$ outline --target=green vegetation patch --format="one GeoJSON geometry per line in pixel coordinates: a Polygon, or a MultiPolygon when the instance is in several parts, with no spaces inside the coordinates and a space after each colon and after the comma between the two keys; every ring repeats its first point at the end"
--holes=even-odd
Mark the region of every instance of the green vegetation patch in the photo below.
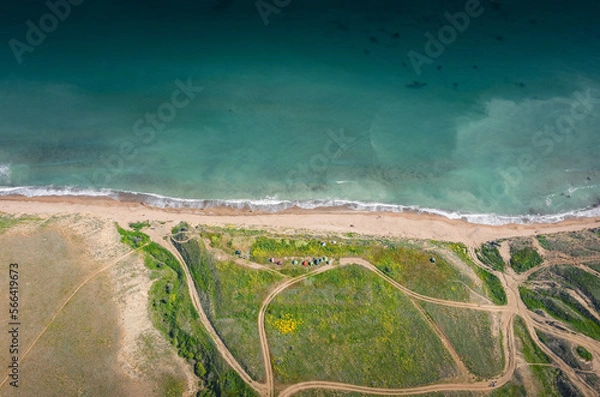
{"type": "Polygon", "coordinates": [[[311,380],[325,380],[379,387],[406,387],[433,383],[456,375],[456,366],[442,343],[410,299],[371,272],[359,266],[351,265],[331,270],[308,278],[284,291],[272,301],[267,311],[265,321],[276,379],[279,383],[288,384],[311,380]]]}
{"type": "Polygon", "coordinates": [[[574,396],[572,397],[581,396],[581,394],[562,371],[556,368],[544,366],[531,366],[531,370],[534,376],[535,392],[535,396],[574,396]]]}
{"type": "MultiPolygon", "coordinates": [[[[579,268],[567,265],[560,265],[558,266],[553,266],[551,270],[554,274],[559,276],[561,283],[568,287],[581,293],[591,302],[595,310],[600,311],[600,278],[591,273],[579,268]]],[[[552,280],[556,280],[554,276],[552,280]]]]}
{"type": "Polygon", "coordinates": [[[225,262],[215,261],[196,238],[183,243],[174,243],[190,268],[206,312],[218,333],[231,352],[251,376],[259,381],[265,378],[257,326],[259,309],[270,288],[283,278],[273,272],[253,269],[238,265],[232,262],[225,262]]]}
{"type": "Polygon", "coordinates": [[[548,240],[547,236],[543,235],[537,235],[536,238],[538,241],[541,247],[545,249],[546,250],[551,250],[552,248],[552,246],[548,240]]]}
{"type": "Polygon", "coordinates": [[[584,369],[576,355],[574,351],[574,346],[563,338],[559,338],[547,333],[544,333],[536,329],[536,332],[541,341],[554,353],[558,356],[566,363],[570,366],[575,369],[584,369]]]}
{"type": "Polygon", "coordinates": [[[500,271],[504,271],[505,265],[504,261],[500,254],[498,248],[494,244],[490,243],[483,243],[480,248],[476,250],[477,258],[483,263],[491,267],[492,269],[500,271]]]}
{"type": "Polygon", "coordinates": [[[600,340],[600,321],[590,314],[588,310],[566,292],[561,289],[543,290],[532,290],[522,286],[519,289],[521,298],[526,305],[531,310],[543,310],[554,318],[568,324],[574,329],[595,339],[600,340]]]}
{"type": "Polygon", "coordinates": [[[135,249],[142,247],[150,242],[150,238],[145,234],[139,231],[132,231],[126,230],[122,228],[118,225],[116,225],[119,232],[121,236],[121,242],[135,249]]]}
{"type": "Polygon", "coordinates": [[[527,391],[524,386],[524,385],[517,381],[513,379],[508,382],[501,387],[492,391],[489,395],[491,397],[527,397],[527,391]]]}
{"type": "Polygon", "coordinates": [[[12,227],[18,223],[19,223],[19,219],[13,216],[9,215],[4,215],[0,216],[0,232],[7,230],[12,227]]]}
{"type": "Polygon", "coordinates": [[[511,255],[510,264],[513,269],[518,273],[524,272],[539,265],[543,262],[542,258],[536,250],[532,247],[514,248],[516,247],[511,246],[510,251],[511,255]]]}
{"type": "Polygon", "coordinates": [[[550,251],[558,251],[573,257],[584,257],[593,255],[597,255],[600,251],[600,237],[596,229],[584,230],[565,233],[560,233],[548,235],[537,236],[538,241],[543,248],[550,251]]]}
{"type": "Polygon", "coordinates": [[[131,223],[130,222],[129,227],[135,231],[139,231],[143,230],[143,229],[151,226],[148,220],[145,221],[141,222],[137,222],[131,223]]]}
{"type": "Polygon", "coordinates": [[[470,292],[463,282],[473,288],[477,288],[468,277],[464,276],[445,259],[439,255],[426,252],[422,249],[410,246],[398,246],[394,248],[380,247],[373,248],[367,259],[386,275],[406,287],[421,294],[442,299],[460,301],[469,301],[470,292]],[[436,262],[432,263],[431,258],[436,262]]]}
{"type": "Polygon", "coordinates": [[[475,267],[475,273],[484,281],[486,288],[486,293],[492,300],[495,304],[500,305],[507,305],[507,297],[506,292],[499,278],[493,274],[486,270],[478,267],[475,267]]]}
{"type": "MultiPolygon", "coordinates": [[[[152,272],[155,279],[150,291],[150,300],[151,316],[154,324],[177,350],[180,356],[190,361],[194,367],[194,372],[202,381],[204,387],[198,396],[255,396],[256,394],[224,361],[218,352],[210,337],[199,321],[198,315],[193,306],[186,285],[184,273],[180,263],[170,252],[150,240],[148,236],[140,232],[131,232],[118,227],[123,242],[134,248],[140,248],[140,244],[145,240],[146,244],[142,246],[142,251],[145,255],[145,264],[152,272]]],[[[172,390],[176,390],[176,385],[170,385],[172,390]]]]}
{"type": "Polygon", "coordinates": [[[507,301],[506,293],[502,284],[499,278],[490,272],[477,265],[468,254],[468,249],[463,243],[447,243],[446,245],[454,252],[455,252],[462,261],[472,269],[479,279],[481,279],[484,283],[484,294],[496,304],[501,305],[505,305],[507,301]]]}
{"type": "Polygon", "coordinates": [[[421,305],[446,336],[466,366],[473,374],[485,378],[489,378],[499,374],[504,367],[504,357],[502,349],[502,337],[499,329],[494,336],[493,328],[498,328],[499,324],[493,324],[494,319],[492,314],[482,311],[444,306],[421,301],[421,305]]]}
{"type": "Polygon", "coordinates": [[[586,266],[587,266],[593,270],[597,271],[595,272],[600,272],[600,263],[587,263],[586,266]]]}
{"type": "Polygon", "coordinates": [[[272,238],[264,236],[259,236],[255,240],[250,250],[251,258],[257,262],[265,262],[272,257],[278,258],[291,257],[320,257],[324,256],[337,258],[342,257],[362,256],[367,248],[367,244],[354,241],[338,241],[334,244],[330,241],[321,240],[312,238],[301,239],[289,238],[272,238]],[[324,247],[321,243],[325,243],[324,247]]]}
{"type": "Polygon", "coordinates": [[[587,362],[592,361],[593,357],[591,353],[584,347],[582,346],[577,346],[575,350],[578,355],[587,362]]]}
{"type": "Polygon", "coordinates": [[[42,218],[38,218],[29,216],[16,216],[4,214],[0,214],[0,233],[1,233],[20,223],[31,221],[40,221],[42,218]]]}
{"type": "Polygon", "coordinates": [[[528,363],[539,363],[546,364],[551,362],[550,358],[549,358],[532,338],[522,318],[517,316],[514,322],[514,331],[521,343],[521,351],[528,363]]]}

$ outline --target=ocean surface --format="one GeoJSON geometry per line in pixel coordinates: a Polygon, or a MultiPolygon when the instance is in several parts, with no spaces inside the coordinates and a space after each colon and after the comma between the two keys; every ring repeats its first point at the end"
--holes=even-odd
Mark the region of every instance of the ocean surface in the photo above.
{"type": "Polygon", "coordinates": [[[116,1],[86,0],[23,1],[7,3],[0,10],[0,194],[79,194],[135,197],[155,205],[204,207],[214,205],[280,210],[295,205],[306,208],[330,205],[373,210],[420,210],[487,223],[554,221],[570,216],[600,215],[600,6],[597,0],[564,1],[488,0],[477,1],[323,0],[250,1],[234,0],[116,1]]]}

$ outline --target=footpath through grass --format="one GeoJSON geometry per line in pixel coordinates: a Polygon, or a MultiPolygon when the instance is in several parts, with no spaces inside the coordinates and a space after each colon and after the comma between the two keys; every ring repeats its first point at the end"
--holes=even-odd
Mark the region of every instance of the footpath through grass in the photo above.
{"type": "Polygon", "coordinates": [[[444,306],[426,302],[419,303],[447,337],[466,366],[474,374],[483,378],[490,378],[501,373],[504,366],[504,356],[502,348],[502,333],[498,330],[494,335],[493,328],[499,329],[499,323],[493,324],[496,320],[493,314],[481,311],[444,306]]]}
{"type": "Polygon", "coordinates": [[[202,380],[203,388],[198,395],[203,396],[256,396],[255,392],[225,363],[200,321],[191,301],[185,280],[183,270],[178,260],[168,251],[150,240],[148,236],[138,231],[130,231],[117,227],[122,237],[122,242],[134,248],[140,248],[144,255],[144,263],[152,272],[152,276],[155,280],[150,291],[150,305],[153,323],[173,345],[177,350],[179,355],[189,361],[193,365],[195,374],[202,380]]]}
{"type": "Polygon", "coordinates": [[[342,382],[375,387],[405,387],[430,384],[456,375],[456,368],[447,351],[410,299],[371,272],[357,265],[349,265],[310,277],[286,290],[276,297],[268,308],[265,321],[276,379],[279,384],[289,384],[311,380],[322,380],[342,382]]]}
{"type": "Polygon", "coordinates": [[[202,243],[195,238],[184,243],[174,243],[184,258],[191,271],[204,308],[217,332],[231,352],[253,378],[260,381],[264,379],[264,371],[257,325],[259,309],[270,288],[284,278],[272,272],[248,268],[236,264],[230,261],[224,262],[214,260],[205,250],[202,243]]]}
{"type": "MultiPolygon", "coordinates": [[[[505,290],[499,278],[487,270],[474,263],[472,259],[468,254],[468,249],[464,244],[460,243],[447,243],[448,248],[455,252],[460,259],[473,270],[478,277],[484,282],[484,294],[491,299],[494,304],[501,305],[507,305],[507,298],[505,290]]],[[[502,260],[502,271],[504,268],[502,260]]]]}
{"type": "Polygon", "coordinates": [[[517,315],[514,322],[514,331],[520,343],[520,349],[528,363],[539,363],[546,364],[551,362],[550,358],[544,353],[538,345],[531,337],[523,319],[517,315]]]}

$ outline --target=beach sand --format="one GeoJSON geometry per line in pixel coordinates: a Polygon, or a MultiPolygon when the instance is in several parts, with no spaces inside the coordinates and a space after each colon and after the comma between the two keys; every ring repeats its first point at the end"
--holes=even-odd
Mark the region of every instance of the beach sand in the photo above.
{"type": "Polygon", "coordinates": [[[258,229],[264,229],[284,233],[295,233],[302,231],[313,233],[354,233],[378,237],[420,239],[460,242],[470,246],[477,246],[486,241],[512,237],[554,233],[600,227],[600,218],[573,218],[558,223],[530,224],[525,225],[515,224],[497,226],[473,224],[463,220],[453,220],[436,215],[417,213],[364,212],[347,210],[322,208],[314,210],[292,209],[275,213],[269,213],[228,208],[194,209],[165,209],[153,207],[140,203],[121,202],[110,198],[82,197],[44,197],[28,198],[21,196],[6,196],[0,198],[0,212],[16,215],[27,215],[49,216],[65,214],[88,214],[110,220],[123,225],[144,220],[177,223],[183,221],[193,224],[202,224],[212,226],[231,226],[258,229]]]}

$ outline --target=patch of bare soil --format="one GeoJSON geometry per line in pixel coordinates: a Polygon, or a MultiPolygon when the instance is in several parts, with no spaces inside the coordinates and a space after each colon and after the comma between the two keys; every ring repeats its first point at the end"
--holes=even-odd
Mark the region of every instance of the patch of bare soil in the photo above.
{"type": "MultiPolygon", "coordinates": [[[[0,234],[0,266],[8,271],[8,263],[19,263],[19,389],[10,386],[3,373],[1,377],[0,395],[23,396],[37,395],[52,396],[76,395],[163,396],[171,393],[191,395],[196,389],[197,383],[190,365],[177,356],[174,350],[152,325],[148,309],[148,293],[151,283],[148,272],[135,253],[121,260],[131,250],[123,245],[113,223],[91,216],[70,215],[22,222],[0,234]]],[[[0,366],[7,368],[12,356],[0,353],[0,366]]],[[[0,332],[0,346],[8,346],[10,335],[6,332],[0,332]]],[[[0,283],[0,296],[8,296],[8,281],[0,283]]],[[[8,324],[8,311],[1,311],[0,322],[8,324]]]]}
{"type": "Polygon", "coordinates": [[[119,307],[121,328],[122,332],[118,362],[121,369],[132,379],[153,384],[151,395],[163,396],[167,394],[169,387],[176,387],[175,383],[180,384],[186,391],[184,395],[194,395],[198,387],[198,379],[193,373],[191,365],[176,354],[172,347],[154,327],[149,317],[149,304],[148,293],[153,282],[150,277],[151,273],[143,264],[141,259],[136,256],[111,269],[109,273],[115,287],[114,299],[119,307]]]}

